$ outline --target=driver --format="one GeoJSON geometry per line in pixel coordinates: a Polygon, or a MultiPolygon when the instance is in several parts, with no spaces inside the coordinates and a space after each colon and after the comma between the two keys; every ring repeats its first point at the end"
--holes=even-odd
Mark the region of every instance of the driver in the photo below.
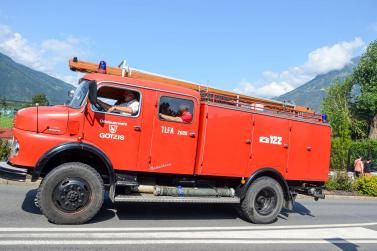
{"type": "Polygon", "coordinates": [[[126,115],[130,116],[135,115],[138,113],[139,109],[139,102],[136,98],[136,94],[132,91],[126,90],[123,94],[123,100],[118,101],[114,106],[111,107],[106,111],[111,112],[116,111],[120,111],[122,115],[126,115]]]}

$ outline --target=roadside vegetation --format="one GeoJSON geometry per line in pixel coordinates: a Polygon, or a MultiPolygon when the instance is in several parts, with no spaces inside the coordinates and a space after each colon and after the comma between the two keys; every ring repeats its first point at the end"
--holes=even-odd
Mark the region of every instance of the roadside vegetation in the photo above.
{"type": "Polygon", "coordinates": [[[349,193],[353,194],[357,194],[369,196],[377,196],[377,176],[365,176],[355,179],[355,180],[348,177],[347,174],[339,172],[341,173],[337,173],[336,177],[331,178],[327,181],[325,185],[325,189],[329,191],[340,191],[349,193]]]}
{"type": "Polygon", "coordinates": [[[7,140],[0,139],[0,161],[3,160],[5,160],[8,156],[10,152],[10,148],[9,144],[7,140]]]}
{"type": "Polygon", "coordinates": [[[351,192],[353,191],[353,180],[348,177],[346,173],[342,173],[340,172],[336,174],[336,177],[329,179],[325,186],[326,189],[330,191],[338,191],[336,190],[351,192]]]}
{"type": "Polygon", "coordinates": [[[13,124],[13,116],[0,116],[0,128],[12,128],[13,124]]]}
{"type": "Polygon", "coordinates": [[[377,163],[377,40],[369,45],[366,51],[362,56],[359,63],[355,68],[354,73],[347,78],[343,82],[337,81],[328,89],[327,94],[322,105],[322,113],[327,114],[329,122],[332,127],[332,136],[331,161],[330,165],[331,169],[338,172],[335,178],[329,180],[325,187],[330,190],[356,191],[364,195],[377,196],[377,177],[362,177],[354,181],[348,178],[347,171],[353,171],[353,162],[359,155],[365,159],[370,158],[377,163]]]}

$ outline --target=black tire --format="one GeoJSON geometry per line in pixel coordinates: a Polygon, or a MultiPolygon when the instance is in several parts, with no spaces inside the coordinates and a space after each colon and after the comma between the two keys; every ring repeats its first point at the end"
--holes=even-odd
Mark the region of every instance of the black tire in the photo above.
{"type": "Polygon", "coordinates": [[[246,195],[244,199],[241,203],[241,207],[240,208],[242,213],[241,216],[248,221],[257,224],[266,224],[274,222],[279,214],[282,208],[284,199],[283,191],[279,183],[275,179],[268,177],[261,177],[252,182],[247,191],[246,195]]]}
{"type": "Polygon", "coordinates": [[[37,191],[36,195],[34,199],[34,203],[35,207],[40,208],[39,204],[40,190],[40,186],[37,191]]]}
{"type": "Polygon", "coordinates": [[[39,189],[39,193],[37,197],[39,206],[41,211],[47,218],[51,222],[57,224],[81,224],[87,222],[95,216],[102,207],[104,199],[104,186],[102,178],[96,170],[85,164],[77,162],[72,162],[60,165],[51,171],[44,179],[39,189]]]}

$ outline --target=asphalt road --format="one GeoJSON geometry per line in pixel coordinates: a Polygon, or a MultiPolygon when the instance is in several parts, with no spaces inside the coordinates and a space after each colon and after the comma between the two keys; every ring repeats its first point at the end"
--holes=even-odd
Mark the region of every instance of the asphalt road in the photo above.
{"type": "Polygon", "coordinates": [[[36,192],[35,187],[7,185],[0,185],[0,250],[78,250],[216,250],[370,250],[377,250],[377,200],[353,200],[327,199],[316,202],[311,199],[301,199],[297,201],[293,211],[283,211],[275,223],[268,225],[254,225],[239,219],[234,209],[229,205],[135,204],[122,204],[114,205],[107,200],[103,209],[90,223],[78,226],[59,226],[49,223],[34,205],[33,200],[36,192]]]}

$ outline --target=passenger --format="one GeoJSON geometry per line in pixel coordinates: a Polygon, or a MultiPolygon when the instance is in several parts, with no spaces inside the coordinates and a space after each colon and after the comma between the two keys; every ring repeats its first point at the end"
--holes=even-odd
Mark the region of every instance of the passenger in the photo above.
{"type": "Polygon", "coordinates": [[[119,101],[113,106],[106,111],[111,112],[117,111],[121,112],[121,114],[125,115],[129,115],[129,116],[138,114],[139,108],[139,102],[136,98],[136,96],[135,92],[126,90],[123,95],[123,100],[119,101]]]}
{"type": "Polygon", "coordinates": [[[359,158],[354,161],[354,169],[356,177],[359,177],[363,175],[364,170],[364,166],[361,155],[359,158]]]}
{"type": "Polygon", "coordinates": [[[192,115],[189,111],[189,106],[187,105],[180,105],[179,108],[179,116],[172,116],[159,113],[159,116],[165,120],[175,122],[179,122],[190,123],[192,120],[192,115]]]}

